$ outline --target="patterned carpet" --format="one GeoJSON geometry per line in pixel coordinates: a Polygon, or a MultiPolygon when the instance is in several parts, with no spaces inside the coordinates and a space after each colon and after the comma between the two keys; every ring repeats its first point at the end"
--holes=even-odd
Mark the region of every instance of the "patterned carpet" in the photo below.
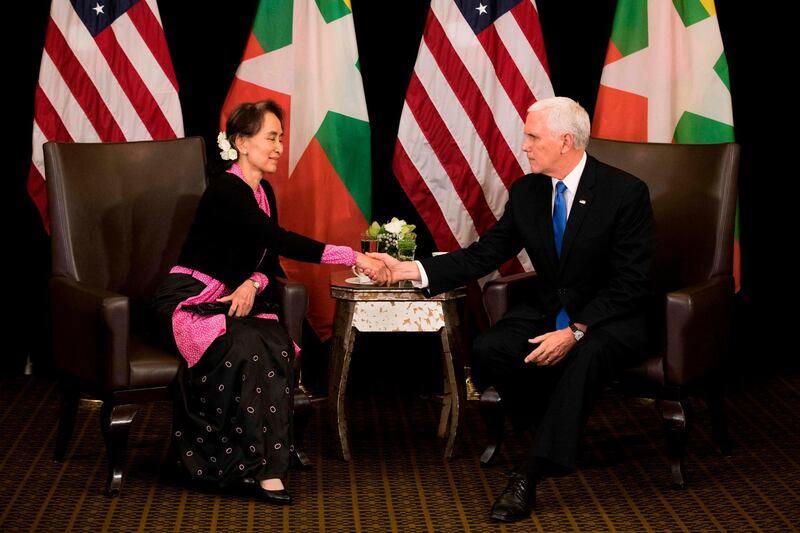
{"type": "Polygon", "coordinates": [[[407,393],[387,394],[386,390],[361,390],[350,396],[352,463],[333,459],[326,451],[334,448],[322,416],[316,412],[309,428],[307,451],[316,465],[312,471],[292,471],[289,485],[297,503],[282,509],[235,496],[192,492],[166,479],[161,469],[168,445],[169,404],[157,403],[145,406],[134,423],[129,451],[129,471],[121,498],[111,499],[102,494],[106,463],[98,424],[99,404],[83,401],[68,458],[62,465],[51,462],[57,419],[57,389],[52,379],[19,377],[0,380],[0,532],[48,531],[318,531],[375,532],[456,531],[793,531],[800,523],[800,375],[767,378],[734,388],[727,401],[731,433],[737,445],[731,458],[720,457],[713,449],[705,406],[695,403],[696,421],[689,442],[689,489],[672,491],[659,421],[653,404],[605,394],[588,427],[581,471],[570,476],[547,480],[539,487],[536,511],[530,520],[508,526],[489,523],[487,509],[502,487],[513,456],[524,444],[521,438],[510,438],[502,463],[485,470],[478,463],[484,431],[476,408],[468,408],[454,461],[442,459],[443,443],[435,437],[438,405],[407,393]]]}

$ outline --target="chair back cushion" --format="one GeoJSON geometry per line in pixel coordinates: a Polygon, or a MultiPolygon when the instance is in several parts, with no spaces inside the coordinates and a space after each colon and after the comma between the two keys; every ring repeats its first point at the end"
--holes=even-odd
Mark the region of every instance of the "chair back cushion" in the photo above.
{"type": "Polygon", "coordinates": [[[173,140],[118,143],[48,143],[44,146],[50,220],[52,232],[52,274],[66,276],[79,282],[128,296],[132,302],[149,301],[158,282],[175,263],[206,184],[204,141],[200,136],[173,140]]]}
{"type": "Polygon", "coordinates": [[[653,275],[655,288],[658,292],[666,292],[700,283],[716,275],[731,275],[733,262],[733,246],[739,154],[739,146],[734,143],[707,145],[687,145],[625,142],[592,139],[587,150],[591,155],[604,162],[633,174],[647,183],[650,191],[656,225],[656,252],[653,275]]]}

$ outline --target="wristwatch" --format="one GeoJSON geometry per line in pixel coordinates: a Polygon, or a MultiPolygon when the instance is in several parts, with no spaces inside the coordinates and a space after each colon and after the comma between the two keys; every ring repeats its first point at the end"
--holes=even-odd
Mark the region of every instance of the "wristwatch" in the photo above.
{"type": "Polygon", "coordinates": [[[569,323],[569,327],[571,330],[576,341],[580,341],[583,337],[586,334],[573,323],[569,323]]]}
{"type": "Polygon", "coordinates": [[[249,279],[253,284],[253,285],[257,291],[260,289],[261,285],[258,281],[252,278],[249,278],[249,279]]]}

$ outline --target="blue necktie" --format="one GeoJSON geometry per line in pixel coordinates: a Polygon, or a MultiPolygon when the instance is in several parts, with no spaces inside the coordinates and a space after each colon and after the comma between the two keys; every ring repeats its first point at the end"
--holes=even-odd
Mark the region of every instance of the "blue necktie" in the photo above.
{"type": "MultiPolygon", "coordinates": [[[[553,226],[556,251],[560,258],[561,249],[567,218],[567,211],[566,200],[563,196],[567,186],[560,180],[556,186],[556,192],[553,213],[553,226]]],[[[563,307],[559,312],[556,318],[556,329],[561,329],[566,328],[569,324],[570,320],[566,311],[563,307]]]]}

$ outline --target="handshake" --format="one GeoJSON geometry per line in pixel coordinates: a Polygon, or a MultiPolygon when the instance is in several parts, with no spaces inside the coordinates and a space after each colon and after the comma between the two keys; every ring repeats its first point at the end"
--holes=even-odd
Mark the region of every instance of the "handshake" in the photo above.
{"type": "Polygon", "coordinates": [[[355,269],[358,273],[365,274],[375,283],[379,285],[384,285],[394,283],[404,280],[420,281],[419,269],[414,261],[400,261],[385,253],[357,253],[355,269]]]}

